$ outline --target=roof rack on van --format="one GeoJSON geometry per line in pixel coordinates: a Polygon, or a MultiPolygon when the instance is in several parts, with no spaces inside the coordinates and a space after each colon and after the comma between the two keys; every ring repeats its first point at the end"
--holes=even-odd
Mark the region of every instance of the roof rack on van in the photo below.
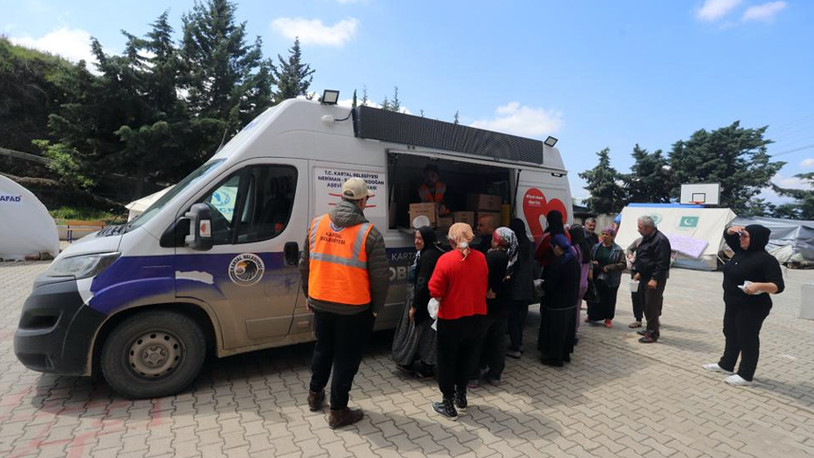
{"type": "Polygon", "coordinates": [[[356,137],[464,153],[509,162],[521,162],[539,166],[543,164],[543,145],[542,141],[460,125],[406,114],[364,106],[357,106],[353,111],[354,133],[356,137]]]}

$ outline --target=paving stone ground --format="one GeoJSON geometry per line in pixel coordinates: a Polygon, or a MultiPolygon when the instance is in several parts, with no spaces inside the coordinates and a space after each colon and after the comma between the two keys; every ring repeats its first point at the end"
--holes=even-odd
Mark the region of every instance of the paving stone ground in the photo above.
{"type": "MultiPolygon", "coordinates": [[[[120,397],[100,379],[43,375],[24,368],[13,355],[12,338],[21,307],[36,276],[45,270],[47,263],[0,263],[0,456],[79,457],[291,456],[296,457],[339,456],[614,456],[718,456],[793,457],[814,456],[814,322],[798,318],[803,283],[814,284],[814,271],[784,270],[788,290],[775,298],[775,305],[761,332],[761,356],[754,387],[729,387],[721,375],[704,372],[700,364],[717,361],[723,347],[721,273],[673,269],[666,291],[662,337],[656,345],[642,345],[627,325],[632,319],[629,294],[621,288],[614,329],[582,325],[573,362],[565,368],[542,367],[535,351],[527,351],[520,360],[508,359],[503,384],[473,389],[469,396],[470,407],[457,423],[444,420],[430,410],[430,402],[440,398],[435,383],[402,377],[389,359],[390,332],[376,333],[355,380],[350,405],[364,408],[366,416],[359,424],[340,430],[329,430],[324,413],[310,413],[306,404],[312,344],[256,352],[209,362],[191,388],[176,396],[135,402],[120,397]]],[[[526,330],[526,349],[534,349],[539,314],[533,306],[526,330]]]]}

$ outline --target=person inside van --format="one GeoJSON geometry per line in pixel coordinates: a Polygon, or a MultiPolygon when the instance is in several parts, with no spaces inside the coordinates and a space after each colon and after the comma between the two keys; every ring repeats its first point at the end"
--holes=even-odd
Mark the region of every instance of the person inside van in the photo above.
{"type": "Polygon", "coordinates": [[[477,250],[485,254],[492,248],[492,236],[497,226],[494,215],[491,213],[486,213],[478,216],[477,231],[480,241],[473,247],[477,250]]]}
{"type": "Polygon", "coordinates": [[[446,185],[440,181],[440,177],[438,167],[433,164],[427,164],[424,170],[424,180],[422,184],[418,189],[418,195],[422,203],[438,203],[438,215],[444,217],[450,215],[450,210],[446,204],[445,199],[445,194],[447,190],[446,185]]]}

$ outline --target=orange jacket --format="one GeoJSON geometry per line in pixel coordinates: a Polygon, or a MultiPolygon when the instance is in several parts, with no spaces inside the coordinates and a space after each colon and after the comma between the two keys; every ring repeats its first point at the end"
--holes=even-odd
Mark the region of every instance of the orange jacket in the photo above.
{"type": "Polygon", "coordinates": [[[309,242],[310,260],[308,280],[308,296],[316,300],[355,306],[363,306],[371,303],[370,282],[367,265],[366,239],[373,226],[370,222],[347,227],[335,227],[327,215],[322,215],[313,220],[309,230],[309,242]]]}

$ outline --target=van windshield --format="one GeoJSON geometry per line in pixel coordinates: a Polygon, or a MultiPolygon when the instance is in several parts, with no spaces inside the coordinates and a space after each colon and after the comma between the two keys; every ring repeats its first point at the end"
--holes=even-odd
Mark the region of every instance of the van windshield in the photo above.
{"type": "Polygon", "coordinates": [[[172,187],[155,202],[151,205],[141,214],[128,223],[126,227],[127,232],[143,225],[153,217],[158,214],[167,203],[189,186],[197,182],[209,174],[222,163],[225,159],[216,159],[202,165],[178,183],[172,187]]]}

